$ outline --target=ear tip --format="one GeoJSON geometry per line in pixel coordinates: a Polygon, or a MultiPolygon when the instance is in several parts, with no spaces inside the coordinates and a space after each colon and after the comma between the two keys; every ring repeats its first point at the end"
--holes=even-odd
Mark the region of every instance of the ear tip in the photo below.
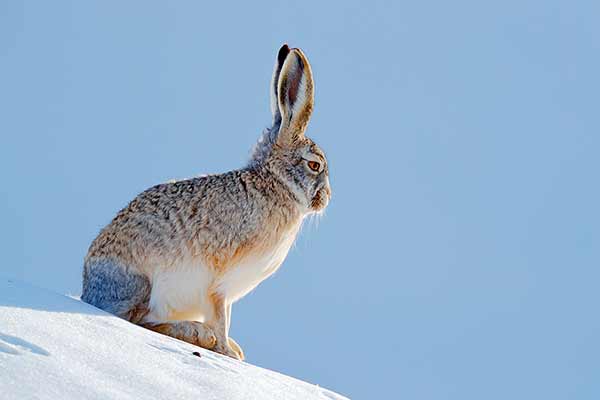
{"type": "Polygon", "coordinates": [[[301,65],[306,63],[306,57],[303,52],[300,48],[290,48],[288,44],[284,43],[281,47],[278,52],[277,59],[279,65],[283,65],[284,62],[288,55],[292,53],[300,60],[301,65]]]}
{"type": "Polygon", "coordinates": [[[277,59],[279,64],[282,65],[285,59],[290,52],[290,49],[287,43],[284,43],[280,49],[278,53],[277,59]]]}
{"type": "Polygon", "coordinates": [[[290,54],[293,54],[295,62],[300,71],[303,71],[308,63],[308,62],[305,55],[304,54],[301,49],[297,48],[294,48],[290,50],[290,54]]]}

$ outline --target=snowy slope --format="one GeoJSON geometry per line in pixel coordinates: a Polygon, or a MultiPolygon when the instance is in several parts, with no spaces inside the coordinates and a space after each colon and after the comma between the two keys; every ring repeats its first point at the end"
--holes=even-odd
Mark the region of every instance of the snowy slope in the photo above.
{"type": "Polygon", "coordinates": [[[267,370],[234,360],[171,338],[141,328],[74,299],[19,283],[0,278],[0,399],[162,399],[321,399],[345,399],[331,391],[267,370]],[[202,357],[192,355],[197,350],[202,357]]]}

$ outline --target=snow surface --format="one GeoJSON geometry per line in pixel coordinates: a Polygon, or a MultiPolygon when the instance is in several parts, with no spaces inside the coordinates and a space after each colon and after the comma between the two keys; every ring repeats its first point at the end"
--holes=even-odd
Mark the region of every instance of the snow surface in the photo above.
{"type": "Polygon", "coordinates": [[[162,399],[322,399],[346,399],[344,397],[325,389],[281,374],[244,363],[147,330],[111,315],[78,300],[24,284],[0,278],[0,399],[162,399]],[[196,350],[201,357],[193,355],[196,350]]]}

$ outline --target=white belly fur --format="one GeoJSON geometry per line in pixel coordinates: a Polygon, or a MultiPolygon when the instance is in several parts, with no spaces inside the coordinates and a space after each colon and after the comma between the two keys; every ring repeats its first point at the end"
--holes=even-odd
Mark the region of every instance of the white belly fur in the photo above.
{"type": "Polygon", "coordinates": [[[262,281],[274,273],[282,263],[294,241],[297,231],[295,230],[281,240],[278,245],[262,254],[249,256],[237,264],[232,266],[223,274],[218,276],[212,268],[191,259],[183,261],[177,265],[169,268],[156,268],[152,280],[152,287],[149,305],[151,311],[146,318],[147,322],[161,322],[181,320],[187,320],[205,322],[213,319],[213,309],[209,299],[209,288],[213,288],[224,297],[227,303],[233,303],[251,291],[262,281]]]}
{"type": "Polygon", "coordinates": [[[296,231],[294,231],[280,241],[278,245],[263,254],[246,258],[242,262],[228,270],[224,275],[220,277],[217,283],[218,292],[222,294],[228,303],[232,303],[244,296],[257,286],[257,285],[276,271],[284,260],[296,236],[296,231]]]}

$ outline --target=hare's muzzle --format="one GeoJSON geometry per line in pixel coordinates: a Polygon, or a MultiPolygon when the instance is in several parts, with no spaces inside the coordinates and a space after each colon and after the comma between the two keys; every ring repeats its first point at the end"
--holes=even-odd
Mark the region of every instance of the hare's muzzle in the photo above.
{"type": "Polygon", "coordinates": [[[318,190],[314,196],[311,201],[311,208],[315,211],[322,211],[328,204],[330,200],[331,196],[331,190],[329,185],[328,178],[322,187],[318,190]]]}

